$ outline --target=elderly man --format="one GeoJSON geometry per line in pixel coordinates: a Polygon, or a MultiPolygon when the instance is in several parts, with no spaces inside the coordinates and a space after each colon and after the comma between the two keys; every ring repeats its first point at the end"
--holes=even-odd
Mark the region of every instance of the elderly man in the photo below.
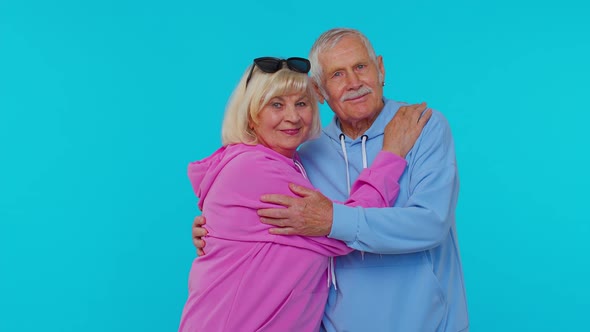
{"type": "MultiPolygon", "coordinates": [[[[400,181],[400,193],[395,205],[389,208],[361,208],[332,204],[331,200],[345,201],[351,186],[363,168],[370,164],[381,149],[384,127],[404,104],[383,97],[385,71],[382,57],[376,55],[368,39],[358,31],[350,29],[333,29],[322,34],[316,41],[310,53],[312,65],[311,75],[322,103],[326,101],[335,114],[333,121],[324,129],[321,137],[302,146],[300,154],[310,180],[321,193],[294,186],[290,187],[300,198],[270,194],[263,196],[261,200],[284,206],[276,209],[258,210],[262,222],[275,226],[270,233],[285,235],[326,236],[343,241],[356,252],[334,259],[334,278],[321,327],[327,331],[399,331],[403,332],[448,331],[468,331],[469,326],[465,291],[455,224],[455,214],[459,185],[453,140],[449,126],[442,114],[435,112],[407,157],[408,166],[400,181]]],[[[199,238],[205,230],[197,226],[204,221],[197,217],[193,231],[196,246],[201,249],[204,244],[199,238]]]]}

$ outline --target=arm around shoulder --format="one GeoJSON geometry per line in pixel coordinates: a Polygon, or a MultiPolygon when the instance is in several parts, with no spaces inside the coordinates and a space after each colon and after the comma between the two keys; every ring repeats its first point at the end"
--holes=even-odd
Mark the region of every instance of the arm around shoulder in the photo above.
{"type": "Polygon", "coordinates": [[[334,205],[334,223],[329,237],[342,240],[355,249],[382,254],[397,254],[421,251],[438,246],[447,235],[454,222],[456,205],[459,186],[453,141],[448,123],[440,113],[435,112],[425,128],[423,133],[408,156],[408,187],[401,190],[408,190],[409,196],[406,202],[398,203],[396,207],[355,209],[339,205],[334,205]]]}

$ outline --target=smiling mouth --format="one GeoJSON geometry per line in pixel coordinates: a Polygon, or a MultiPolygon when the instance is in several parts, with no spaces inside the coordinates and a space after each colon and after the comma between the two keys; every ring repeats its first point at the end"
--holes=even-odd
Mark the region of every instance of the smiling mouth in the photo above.
{"type": "Polygon", "coordinates": [[[299,127],[298,129],[288,129],[280,130],[283,132],[289,135],[295,135],[299,133],[300,131],[299,127]]]}
{"type": "Polygon", "coordinates": [[[368,92],[361,95],[355,96],[354,97],[345,99],[345,101],[353,101],[353,102],[361,99],[368,95],[369,94],[368,92]]]}

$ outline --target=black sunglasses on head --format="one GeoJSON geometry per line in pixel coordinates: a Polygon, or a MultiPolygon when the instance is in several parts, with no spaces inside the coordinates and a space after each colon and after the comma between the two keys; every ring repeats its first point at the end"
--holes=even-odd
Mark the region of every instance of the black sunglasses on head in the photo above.
{"type": "Polygon", "coordinates": [[[282,68],[282,63],[285,62],[290,70],[300,73],[307,73],[310,71],[311,67],[310,61],[304,58],[296,57],[291,57],[286,59],[282,59],[271,57],[259,57],[261,58],[256,58],[246,81],[246,88],[251,78],[254,68],[254,66],[258,66],[259,69],[266,73],[275,73],[282,68]]]}

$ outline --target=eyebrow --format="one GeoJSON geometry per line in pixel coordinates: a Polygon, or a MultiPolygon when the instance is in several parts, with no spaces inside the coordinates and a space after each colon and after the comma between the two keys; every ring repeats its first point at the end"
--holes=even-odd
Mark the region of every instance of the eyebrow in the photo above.
{"type": "Polygon", "coordinates": [[[344,67],[338,67],[334,69],[333,69],[327,72],[330,74],[332,74],[336,72],[344,70],[344,67]]]}

